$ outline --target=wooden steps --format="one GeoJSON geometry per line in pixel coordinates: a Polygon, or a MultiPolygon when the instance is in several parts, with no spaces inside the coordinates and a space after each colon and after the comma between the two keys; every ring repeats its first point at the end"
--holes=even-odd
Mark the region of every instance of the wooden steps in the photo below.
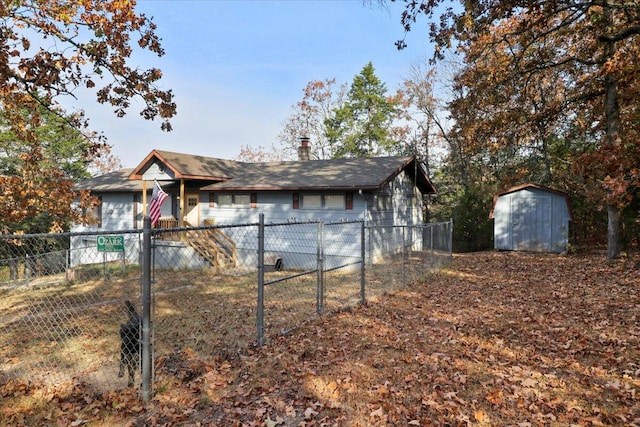
{"type": "Polygon", "coordinates": [[[190,230],[186,232],[186,242],[200,255],[208,261],[214,268],[215,272],[225,269],[237,267],[237,250],[235,242],[227,235],[218,229],[205,229],[203,230],[190,230]]]}

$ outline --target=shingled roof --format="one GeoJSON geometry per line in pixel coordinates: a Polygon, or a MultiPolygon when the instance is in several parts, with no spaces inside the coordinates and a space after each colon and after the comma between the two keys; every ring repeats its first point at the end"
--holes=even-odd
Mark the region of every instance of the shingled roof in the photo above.
{"type": "Polygon", "coordinates": [[[81,180],[75,184],[74,188],[77,190],[90,190],[94,192],[125,192],[142,191],[143,187],[142,182],[129,180],[129,176],[133,170],[132,168],[125,168],[88,179],[81,180]]]}
{"type": "Polygon", "coordinates": [[[287,190],[371,190],[381,188],[403,170],[407,170],[412,176],[417,172],[418,178],[417,182],[422,191],[426,193],[435,193],[435,188],[423,171],[416,163],[414,157],[379,157],[373,158],[297,161],[266,163],[246,163],[242,165],[242,169],[232,179],[205,186],[202,190],[216,191],[225,190],[248,191],[287,190]]]}
{"type": "Polygon", "coordinates": [[[237,175],[239,168],[241,168],[242,163],[234,161],[197,155],[186,154],[159,150],[153,150],[131,173],[130,178],[133,179],[141,180],[144,172],[151,162],[156,159],[162,163],[174,173],[177,179],[214,180],[222,180],[229,179],[237,175]]]}
{"type": "MultiPolygon", "coordinates": [[[[149,166],[154,162],[160,162],[170,169],[175,179],[183,179],[191,181],[192,189],[200,181],[200,190],[209,191],[275,191],[279,190],[298,191],[302,190],[317,191],[321,190],[326,191],[373,190],[381,188],[404,170],[415,179],[418,187],[423,194],[435,194],[435,188],[415,158],[406,156],[325,160],[291,161],[263,163],[251,163],[157,150],[153,150],[135,169],[124,169],[80,182],[76,187],[80,189],[89,189],[96,192],[142,191],[142,177],[149,166]]],[[[164,183],[162,187],[171,188],[172,183],[164,183]]]]}

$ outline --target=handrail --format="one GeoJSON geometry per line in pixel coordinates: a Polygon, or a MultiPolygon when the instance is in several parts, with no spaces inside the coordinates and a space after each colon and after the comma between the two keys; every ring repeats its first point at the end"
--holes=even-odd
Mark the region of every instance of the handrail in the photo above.
{"type": "MultiPolygon", "coordinates": [[[[178,228],[178,219],[171,217],[161,217],[155,226],[156,230],[178,228]]],[[[158,240],[171,241],[179,240],[179,233],[175,231],[169,231],[163,232],[157,234],[158,240]]]]}

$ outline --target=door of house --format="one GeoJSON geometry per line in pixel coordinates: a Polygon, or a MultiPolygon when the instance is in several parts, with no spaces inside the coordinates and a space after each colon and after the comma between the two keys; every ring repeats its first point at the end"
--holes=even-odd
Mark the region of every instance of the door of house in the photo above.
{"type": "Polygon", "coordinates": [[[190,194],[185,196],[186,200],[184,219],[187,224],[184,225],[199,226],[199,194],[190,194]]]}

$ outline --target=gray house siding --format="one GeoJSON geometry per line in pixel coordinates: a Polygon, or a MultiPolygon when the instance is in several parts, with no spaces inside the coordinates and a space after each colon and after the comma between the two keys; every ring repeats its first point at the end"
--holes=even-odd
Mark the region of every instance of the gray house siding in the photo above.
{"type": "MultiPolygon", "coordinates": [[[[422,196],[405,173],[401,173],[380,191],[373,193],[353,191],[353,209],[319,209],[293,208],[293,192],[257,192],[256,208],[244,207],[233,208],[225,207],[209,207],[209,196],[204,194],[201,200],[201,218],[214,218],[217,225],[256,223],[259,219],[259,214],[264,213],[266,224],[276,224],[315,221],[321,221],[325,224],[364,220],[366,224],[374,226],[367,237],[367,242],[380,252],[385,253],[400,249],[398,242],[403,242],[402,230],[391,228],[395,225],[416,225],[422,223],[422,196]]],[[[287,268],[315,268],[317,249],[316,243],[318,231],[316,224],[307,225],[301,224],[293,231],[288,227],[277,226],[267,227],[265,241],[265,251],[280,254],[287,268]],[[273,238],[269,239],[269,233],[275,234],[273,238]]],[[[360,255],[360,241],[346,240],[340,226],[325,226],[323,230],[326,245],[331,253],[326,253],[326,268],[343,263],[345,258],[357,259],[360,255]]],[[[257,229],[251,232],[252,236],[247,239],[247,229],[240,228],[225,230],[238,245],[239,259],[243,258],[249,261],[249,265],[255,265],[255,239],[257,239],[257,229]],[[244,249],[241,241],[247,241],[250,246],[244,249]]],[[[302,195],[321,193],[317,192],[298,192],[302,195]]],[[[328,191],[327,194],[344,194],[344,193],[328,191]]],[[[415,236],[415,241],[421,241],[421,236],[415,236]]],[[[422,249],[416,245],[415,249],[422,249]]]]}
{"type": "MultiPolygon", "coordinates": [[[[124,252],[99,252],[97,246],[97,236],[75,236],[71,238],[70,246],[69,265],[71,268],[81,265],[95,264],[109,262],[118,262],[122,261],[131,264],[140,264],[140,240],[136,234],[124,234],[124,252]]],[[[113,234],[117,234],[116,230],[113,234]]]]}
{"type": "MultiPolygon", "coordinates": [[[[220,225],[254,223],[258,221],[260,212],[264,214],[266,222],[273,223],[319,221],[329,222],[342,221],[362,220],[367,207],[366,199],[355,191],[353,194],[353,209],[330,209],[326,208],[310,209],[302,207],[294,209],[293,204],[293,192],[288,192],[257,192],[256,207],[223,207],[219,206],[211,207],[209,203],[209,193],[202,193],[200,200],[200,212],[201,218],[210,218],[215,220],[215,224],[220,225]]],[[[303,195],[308,194],[320,194],[320,192],[304,192],[297,192],[303,195]]],[[[345,192],[326,192],[330,194],[345,194],[345,192]]]]}
{"type": "MultiPolygon", "coordinates": [[[[344,192],[327,191],[326,194],[351,194],[353,198],[352,208],[317,208],[293,207],[293,191],[256,192],[256,207],[230,207],[212,206],[212,192],[201,192],[199,196],[198,214],[200,226],[207,220],[213,219],[218,226],[257,223],[262,212],[268,225],[275,224],[303,223],[311,221],[320,221],[326,224],[365,220],[365,224],[375,226],[367,237],[367,243],[385,253],[400,249],[397,242],[403,241],[400,229],[393,229],[393,225],[414,225],[422,223],[422,195],[416,190],[408,176],[403,172],[377,192],[344,192]]],[[[315,268],[317,252],[316,240],[318,233],[318,224],[298,224],[293,231],[289,225],[266,227],[265,251],[281,254],[288,268],[315,268]],[[274,237],[268,238],[270,232],[274,237]]],[[[128,230],[141,227],[139,221],[134,225],[133,194],[103,193],[102,198],[103,208],[102,227],[75,226],[75,231],[128,230]]],[[[345,240],[343,229],[339,225],[324,227],[325,243],[331,252],[327,254],[327,268],[332,268],[332,263],[339,263],[350,257],[357,259],[360,255],[360,241],[345,240]]],[[[237,245],[239,262],[248,267],[257,265],[255,246],[257,239],[257,228],[238,227],[223,229],[237,245]]],[[[84,256],[74,258],[74,265],[88,263],[92,260],[103,260],[103,254],[97,254],[95,239],[90,242],[86,239],[74,243],[73,247],[84,247],[84,256]]],[[[171,204],[169,200],[162,205],[162,216],[171,216],[171,204]]],[[[137,263],[137,251],[127,251],[128,262],[137,263]]],[[[297,191],[303,197],[308,194],[321,195],[321,191],[297,191]]],[[[120,254],[106,254],[108,260],[119,259],[120,254]]],[[[140,220],[142,207],[137,201],[138,206],[135,211],[140,220]]]]}
{"type": "MultiPolygon", "coordinates": [[[[257,192],[256,207],[209,207],[209,195],[204,195],[201,199],[201,217],[214,219],[216,225],[253,224],[259,222],[259,214],[264,214],[266,224],[265,235],[265,252],[277,254],[281,257],[286,268],[303,269],[316,269],[318,224],[303,224],[310,221],[321,221],[325,223],[363,220],[367,209],[366,197],[353,193],[353,209],[333,209],[321,208],[315,209],[293,208],[293,192],[257,192]],[[288,223],[304,223],[292,225],[288,223]]],[[[248,267],[257,265],[256,246],[258,231],[256,227],[250,228],[239,227],[222,230],[237,244],[239,264],[248,267]]],[[[359,253],[359,242],[345,242],[340,229],[325,226],[324,235],[327,243],[331,248],[331,259],[336,260],[359,253]]],[[[333,268],[332,261],[328,259],[326,268],[333,268]]],[[[321,194],[318,192],[298,192],[303,195],[308,194],[321,194]]],[[[335,192],[327,192],[331,194],[346,194],[335,192]]]]}
{"type": "Polygon", "coordinates": [[[398,175],[392,183],[392,189],[394,204],[394,224],[415,225],[422,223],[422,199],[421,195],[410,178],[405,172],[398,175]]]}
{"type": "MultiPolygon", "coordinates": [[[[416,236],[402,235],[410,231],[399,228],[393,228],[394,226],[409,225],[418,225],[423,223],[422,208],[422,195],[408,175],[404,171],[373,196],[366,224],[370,226],[367,243],[377,250],[371,251],[369,247],[367,251],[370,255],[373,262],[377,261],[380,254],[393,252],[401,250],[401,242],[423,241],[417,230],[410,230],[416,236]]],[[[420,250],[422,245],[417,244],[413,249],[420,250]]]]}
{"type": "MultiPolygon", "coordinates": [[[[102,193],[101,198],[102,203],[100,225],[91,225],[77,224],[72,228],[72,232],[92,232],[113,231],[115,235],[120,230],[130,230],[134,228],[134,213],[136,209],[134,205],[134,195],[130,193],[112,193],[102,193]]],[[[97,248],[97,236],[87,235],[85,236],[76,236],[71,239],[70,266],[74,267],[78,265],[106,262],[125,260],[130,263],[139,263],[139,255],[138,238],[134,235],[125,235],[125,253],[109,252],[99,252],[97,248]]]]}
{"type": "MultiPolygon", "coordinates": [[[[256,224],[263,213],[266,224],[275,231],[281,223],[284,228],[265,241],[266,251],[282,254],[289,268],[313,268],[317,257],[317,226],[324,227],[325,248],[330,248],[332,258],[360,257],[361,246],[358,233],[339,228],[355,221],[364,221],[367,226],[379,227],[368,236],[367,244],[383,252],[398,250],[403,231],[393,230],[393,226],[422,224],[422,191],[435,194],[435,189],[415,159],[408,157],[387,157],[364,159],[342,159],[323,161],[282,162],[254,164],[153,150],[135,169],[117,171],[85,182],[78,187],[88,189],[102,198],[102,227],[75,226],[73,231],[95,231],[140,229],[142,225],[142,189],[147,188],[147,204],[149,203],[153,179],[157,181],[171,197],[162,205],[161,216],[175,221],[160,223],[159,227],[170,227],[172,223],[200,226],[213,222],[216,226],[256,224]],[[301,226],[294,231],[290,228],[294,223],[301,226]]],[[[225,227],[223,231],[237,244],[239,262],[251,267],[256,265],[257,227],[225,227]]],[[[94,258],[91,242],[76,242],[88,252],[87,258],[94,258]]],[[[177,246],[168,245],[167,250],[177,250],[177,246]]]]}
{"type": "Polygon", "coordinates": [[[134,204],[134,197],[133,193],[101,193],[102,206],[101,211],[102,211],[101,226],[78,224],[74,225],[73,230],[75,232],[93,231],[114,230],[131,230],[134,226],[134,221],[133,214],[135,209],[134,204]]]}
{"type": "Polygon", "coordinates": [[[500,250],[508,250],[558,253],[565,251],[568,241],[570,214],[566,198],[560,194],[542,189],[530,187],[499,195],[494,206],[494,248],[500,250]]]}

